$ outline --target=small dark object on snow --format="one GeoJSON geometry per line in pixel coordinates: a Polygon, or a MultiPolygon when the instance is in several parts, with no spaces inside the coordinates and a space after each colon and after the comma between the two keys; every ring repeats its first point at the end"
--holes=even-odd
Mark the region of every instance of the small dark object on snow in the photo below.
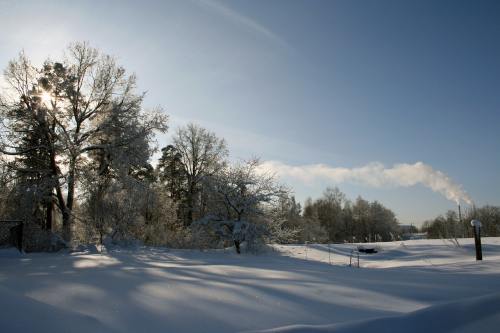
{"type": "Polygon", "coordinates": [[[361,247],[357,249],[359,250],[358,251],[362,253],[370,254],[374,254],[378,252],[375,248],[365,248],[361,247]]]}

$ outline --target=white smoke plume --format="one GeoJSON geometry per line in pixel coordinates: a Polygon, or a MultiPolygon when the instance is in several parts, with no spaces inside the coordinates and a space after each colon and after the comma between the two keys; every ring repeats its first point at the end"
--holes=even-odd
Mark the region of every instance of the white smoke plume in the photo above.
{"type": "Polygon", "coordinates": [[[332,167],[322,164],[317,164],[297,166],[292,166],[276,161],[264,161],[259,167],[261,172],[270,172],[279,176],[295,178],[308,183],[318,179],[328,180],[334,183],[340,183],[347,182],[366,185],[374,187],[390,186],[403,187],[408,187],[420,184],[436,192],[457,203],[464,202],[468,204],[472,204],[472,200],[462,188],[443,172],[434,169],[430,166],[421,162],[417,162],[413,164],[396,164],[391,168],[387,168],[382,164],[377,162],[371,163],[361,167],[353,168],[332,167]]]}

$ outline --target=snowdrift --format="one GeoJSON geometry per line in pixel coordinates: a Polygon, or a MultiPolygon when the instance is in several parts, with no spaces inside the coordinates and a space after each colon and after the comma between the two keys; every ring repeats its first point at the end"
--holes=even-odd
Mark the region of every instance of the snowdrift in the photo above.
{"type": "Polygon", "coordinates": [[[0,326],[3,332],[66,332],[70,333],[109,332],[114,332],[111,328],[106,327],[93,317],[72,312],[40,302],[26,296],[18,294],[5,288],[0,285],[0,307],[1,311],[0,318],[0,326]]]}
{"type": "Polygon", "coordinates": [[[403,315],[378,318],[331,325],[293,325],[277,328],[265,330],[246,332],[249,333],[330,333],[354,333],[377,332],[438,333],[448,332],[465,333],[490,332],[496,331],[500,323],[500,292],[492,295],[466,299],[465,300],[432,306],[403,315]]]}
{"type": "Polygon", "coordinates": [[[228,333],[241,332],[410,332],[497,332],[500,325],[500,238],[483,238],[484,261],[475,261],[473,239],[460,239],[460,245],[444,240],[428,240],[376,243],[378,254],[361,254],[360,268],[349,266],[351,250],[359,244],[272,245],[272,251],[257,255],[246,253],[239,255],[227,250],[179,250],[153,247],[109,248],[100,255],[90,248],[74,253],[35,253],[23,254],[11,249],[0,249],[0,332],[48,332],[52,333],[83,332],[116,332],[125,333],[148,332],[228,333]]]}

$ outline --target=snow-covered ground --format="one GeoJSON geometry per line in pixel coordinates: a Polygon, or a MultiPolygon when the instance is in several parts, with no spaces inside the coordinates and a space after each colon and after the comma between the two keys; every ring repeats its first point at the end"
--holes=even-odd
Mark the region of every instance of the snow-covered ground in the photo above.
{"type": "Polygon", "coordinates": [[[448,240],[421,240],[375,244],[380,253],[360,256],[360,268],[348,267],[352,244],[289,246],[275,245],[273,251],[258,255],[248,254],[238,255],[230,251],[171,250],[158,248],[115,249],[103,254],[82,253],[32,254],[21,255],[12,249],[0,250],[0,331],[5,332],[237,332],[245,331],[278,332],[496,332],[500,326],[500,238],[483,238],[483,262],[475,262],[473,239],[459,240],[460,247],[448,240]]]}

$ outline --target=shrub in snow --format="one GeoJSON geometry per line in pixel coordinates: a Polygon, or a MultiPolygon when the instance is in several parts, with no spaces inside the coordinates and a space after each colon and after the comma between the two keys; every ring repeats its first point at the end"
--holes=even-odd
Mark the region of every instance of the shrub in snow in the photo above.
{"type": "Polygon", "coordinates": [[[241,247],[244,243],[247,251],[256,252],[261,248],[264,243],[264,238],[268,233],[265,226],[247,221],[229,220],[221,220],[214,216],[210,215],[200,220],[194,222],[191,226],[193,236],[193,240],[198,247],[203,248],[215,248],[230,244],[235,246],[237,253],[241,253],[241,247]]]}
{"type": "Polygon", "coordinates": [[[232,242],[235,246],[238,253],[240,252],[240,244],[245,243],[248,250],[255,251],[270,233],[273,220],[267,217],[272,207],[277,204],[279,198],[286,195],[286,190],[275,182],[274,177],[259,169],[259,161],[255,159],[247,162],[226,166],[217,173],[204,178],[204,185],[206,192],[208,213],[202,218],[192,224],[193,234],[200,235],[200,231],[205,231],[203,243],[213,247],[222,242],[232,242]]]}

